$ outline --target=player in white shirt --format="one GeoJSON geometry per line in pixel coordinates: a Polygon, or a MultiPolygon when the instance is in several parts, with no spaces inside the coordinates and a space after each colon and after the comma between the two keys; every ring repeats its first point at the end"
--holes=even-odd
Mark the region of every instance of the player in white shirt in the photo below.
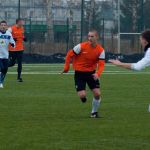
{"type": "Polygon", "coordinates": [[[144,50],[145,54],[143,58],[139,61],[136,63],[125,63],[121,62],[118,60],[109,60],[109,62],[115,65],[128,69],[139,71],[145,68],[146,67],[150,66],[150,30],[145,30],[145,31],[141,33],[140,40],[140,42],[144,50]]]}
{"type": "Polygon", "coordinates": [[[14,48],[15,46],[15,42],[13,38],[11,33],[8,31],[7,30],[7,22],[5,21],[1,21],[0,24],[0,88],[3,88],[3,84],[5,77],[7,73],[8,67],[8,55],[9,57],[8,48],[9,44],[11,44],[14,48]]]}

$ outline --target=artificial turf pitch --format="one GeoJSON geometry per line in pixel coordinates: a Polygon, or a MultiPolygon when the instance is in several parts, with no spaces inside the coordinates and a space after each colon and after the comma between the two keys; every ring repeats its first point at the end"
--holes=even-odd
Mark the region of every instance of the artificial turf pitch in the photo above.
{"type": "Polygon", "coordinates": [[[101,78],[101,83],[102,101],[100,111],[103,118],[96,119],[92,118],[89,118],[91,109],[92,95],[89,89],[87,87],[87,96],[88,100],[86,104],[82,104],[76,94],[72,74],[66,75],[56,74],[62,70],[62,65],[51,64],[49,65],[40,65],[35,64],[31,65],[24,65],[23,83],[17,83],[15,72],[16,68],[11,68],[4,84],[4,89],[0,89],[0,150],[150,150],[150,114],[148,111],[148,106],[150,102],[150,69],[148,69],[138,73],[122,69],[112,66],[107,66],[104,73],[101,78]]]}

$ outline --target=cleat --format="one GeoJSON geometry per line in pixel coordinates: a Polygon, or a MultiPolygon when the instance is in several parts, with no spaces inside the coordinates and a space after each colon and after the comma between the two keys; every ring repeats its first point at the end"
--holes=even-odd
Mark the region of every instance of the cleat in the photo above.
{"type": "Polygon", "coordinates": [[[0,84],[0,88],[3,88],[3,84],[1,82],[0,84]]]}
{"type": "Polygon", "coordinates": [[[22,78],[18,78],[17,81],[19,82],[23,82],[23,79],[22,78]]]}
{"type": "Polygon", "coordinates": [[[95,112],[90,114],[92,115],[89,117],[94,118],[99,118],[98,113],[99,112],[95,112]]]}

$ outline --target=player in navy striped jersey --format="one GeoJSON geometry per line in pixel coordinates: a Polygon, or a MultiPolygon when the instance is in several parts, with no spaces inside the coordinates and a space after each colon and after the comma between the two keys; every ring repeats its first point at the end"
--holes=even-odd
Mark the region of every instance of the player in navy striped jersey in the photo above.
{"type": "Polygon", "coordinates": [[[8,67],[8,57],[9,55],[8,50],[9,42],[14,48],[15,46],[15,42],[13,38],[11,33],[8,31],[7,30],[7,22],[5,21],[1,21],[0,24],[0,73],[1,71],[0,76],[0,88],[3,88],[3,84],[5,77],[7,73],[8,67]]]}

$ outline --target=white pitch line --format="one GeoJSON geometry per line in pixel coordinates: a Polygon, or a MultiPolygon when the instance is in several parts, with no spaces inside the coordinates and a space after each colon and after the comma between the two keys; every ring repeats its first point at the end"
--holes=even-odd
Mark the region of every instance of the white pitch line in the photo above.
{"type": "MultiPolygon", "coordinates": [[[[112,74],[117,75],[115,74],[122,75],[128,75],[137,74],[135,75],[144,74],[150,74],[150,72],[137,72],[139,73],[135,72],[105,72],[102,74],[110,74],[114,75],[112,74]]],[[[51,75],[52,74],[57,75],[62,74],[60,72],[56,72],[52,71],[54,72],[24,72],[21,74],[28,75],[28,74],[31,75],[51,75]]],[[[73,70],[72,72],[67,73],[64,75],[70,75],[74,74],[73,70]]],[[[15,72],[8,72],[8,74],[13,74],[11,75],[16,74],[18,73],[15,72]]]]}
{"type": "Polygon", "coordinates": [[[41,63],[34,63],[36,64],[32,63],[34,64],[30,63],[32,64],[25,63],[22,65],[37,65],[41,66],[54,65],[64,65],[64,63],[45,63],[47,64],[41,63]]]}
{"type": "MultiPolygon", "coordinates": [[[[23,67],[29,67],[34,68],[38,67],[43,68],[48,67],[46,68],[51,67],[57,67],[55,68],[59,67],[63,67],[63,65],[57,66],[53,65],[55,66],[50,65],[48,66],[49,65],[45,66],[29,66],[23,65],[23,67]]],[[[15,66],[13,67],[18,67],[16,66],[15,66]]]]}
{"type": "MultiPolygon", "coordinates": [[[[55,68],[62,67],[65,65],[63,64],[23,64],[23,67],[36,68],[40,68],[38,67],[44,68],[48,68],[46,67],[50,68],[54,68],[57,67],[55,68]]],[[[116,66],[109,64],[104,65],[107,67],[116,67],[116,66]]],[[[16,68],[17,66],[18,65],[13,66],[16,68]]]]}
{"type": "MultiPolygon", "coordinates": [[[[63,65],[58,66],[60,65],[53,65],[55,66],[51,65],[44,65],[46,66],[42,65],[37,65],[33,66],[29,65],[23,65],[24,68],[40,68],[38,67],[43,68],[56,68],[61,67],[62,69],[63,65]]],[[[16,68],[18,66],[13,66],[16,68]]]]}

